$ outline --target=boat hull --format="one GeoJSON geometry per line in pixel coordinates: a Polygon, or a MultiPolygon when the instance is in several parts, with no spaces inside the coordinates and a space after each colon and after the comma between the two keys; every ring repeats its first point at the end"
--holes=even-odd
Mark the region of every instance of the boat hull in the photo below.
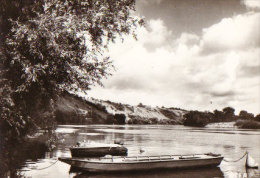
{"type": "Polygon", "coordinates": [[[180,158],[174,159],[156,160],[142,161],[138,160],[138,161],[116,162],[115,163],[111,157],[111,162],[107,161],[108,162],[101,162],[84,160],[84,159],[63,158],[59,158],[59,160],[71,165],[71,166],[75,167],[91,172],[101,172],[134,171],[152,170],[161,169],[177,169],[203,167],[215,167],[219,165],[223,159],[223,157],[220,156],[216,157],[212,157],[200,159],[191,158],[185,159],[178,159],[180,158]]]}
{"type": "Polygon", "coordinates": [[[70,148],[71,153],[72,157],[101,157],[106,155],[119,156],[126,156],[127,154],[127,148],[123,147],[105,147],[87,148],[80,148],[82,147],[74,148],[70,148]]]}

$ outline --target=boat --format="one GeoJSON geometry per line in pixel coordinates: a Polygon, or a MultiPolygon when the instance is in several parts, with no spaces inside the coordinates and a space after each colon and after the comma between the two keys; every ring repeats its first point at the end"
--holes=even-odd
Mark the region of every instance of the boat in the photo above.
{"type": "Polygon", "coordinates": [[[127,148],[121,145],[117,144],[111,144],[91,142],[78,142],[77,145],[70,148],[71,153],[72,157],[101,157],[106,155],[121,156],[126,156],[128,151],[127,148]]]}
{"type": "Polygon", "coordinates": [[[249,168],[258,169],[258,163],[250,156],[248,152],[246,152],[247,156],[246,154],[246,168],[249,168]]]}
{"type": "Polygon", "coordinates": [[[145,171],[139,171],[111,172],[87,172],[80,170],[73,169],[73,172],[70,172],[70,174],[73,174],[73,178],[146,178],[197,178],[223,178],[224,176],[223,172],[220,169],[220,167],[201,167],[203,168],[189,169],[177,169],[179,170],[171,169],[160,169],[145,171]]]}
{"type": "Polygon", "coordinates": [[[182,155],[171,155],[149,156],[126,156],[128,157],[120,156],[112,156],[108,157],[108,156],[96,158],[75,158],[61,157],[57,159],[68,164],[76,168],[90,172],[107,172],[130,171],[141,171],[146,170],[169,169],[180,169],[185,168],[206,167],[210,167],[214,166],[215,167],[219,165],[224,158],[220,155],[210,153],[208,154],[204,154],[182,155]]]}

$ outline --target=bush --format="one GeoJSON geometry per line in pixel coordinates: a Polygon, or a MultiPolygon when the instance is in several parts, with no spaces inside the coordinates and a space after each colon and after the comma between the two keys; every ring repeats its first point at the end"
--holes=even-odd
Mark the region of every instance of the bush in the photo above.
{"type": "Polygon", "coordinates": [[[208,124],[210,119],[208,115],[208,114],[202,112],[196,111],[190,111],[190,112],[184,115],[184,117],[187,119],[184,121],[184,125],[187,126],[203,127],[207,125],[208,124]]]}
{"type": "Polygon", "coordinates": [[[133,125],[138,124],[149,124],[148,119],[144,118],[139,117],[141,116],[129,115],[130,118],[127,123],[130,124],[135,124],[133,125]]]}
{"type": "Polygon", "coordinates": [[[116,123],[117,124],[125,124],[126,122],[126,116],[123,114],[115,114],[114,119],[115,117],[116,123]]]}
{"type": "Polygon", "coordinates": [[[260,122],[260,114],[259,114],[254,117],[254,121],[260,122]]]}
{"type": "Polygon", "coordinates": [[[260,122],[249,120],[240,120],[236,121],[235,125],[239,128],[248,129],[260,129],[260,122]]]}
{"type": "Polygon", "coordinates": [[[166,117],[170,119],[176,119],[178,117],[175,113],[175,112],[165,109],[160,109],[160,112],[166,117]]]}
{"type": "Polygon", "coordinates": [[[246,112],[248,111],[243,110],[241,111],[240,111],[239,115],[239,119],[248,120],[254,120],[254,114],[250,113],[246,112]]]}
{"type": "Polygon", "coordinates": [[[149,124],[158,124],[159,120],[158,122],[158,118],[149,118],[148,122],[149,120],[149,124]]]}
{"type": "Polygon", "coordinates": [[[105,124],[114,124],[116,122],[115,118],[113,114],[108,114],[107,118],[105,122],[105,124]]]}

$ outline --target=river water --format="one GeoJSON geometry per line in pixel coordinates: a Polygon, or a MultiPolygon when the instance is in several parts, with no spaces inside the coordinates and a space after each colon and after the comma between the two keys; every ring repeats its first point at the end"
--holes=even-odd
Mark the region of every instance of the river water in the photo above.
{"type": "Polygon", "coordinates": [[[70,166],[59,161],[56,162],[57,158],[66,156],[71,157],[69,147],[74,145],[79,141],[93,141],[103,143],[112,143],[116,140],[123,141],[124,145],[128,148],[128,156],[138,155],[183,154],[207,153],[209,152],[221,154],[229,161],[234,161],[242,157],[247,150],[255,160],[260,164],[260,130],[250,130],[231,128],[199,128],[179,126],[169,125],[84,125],[61,125],[57,128],[56,132],[60,138],[60,142],[52,152],[46,152],[44,158],[33,160],[27,160],[23,166],[17,171],[21,177],[44,178],[60,178],[103,177],[150,177],[187,178],[207,178],[214,177],[239,178],[260,177],[260,169],[245,169],[245,158],[235,162],[230,162],[222,161],[219,167],[187,170],[162,170],[158,171],[112,174],[99,174],[81,173],[71,169],[70,166]]]}

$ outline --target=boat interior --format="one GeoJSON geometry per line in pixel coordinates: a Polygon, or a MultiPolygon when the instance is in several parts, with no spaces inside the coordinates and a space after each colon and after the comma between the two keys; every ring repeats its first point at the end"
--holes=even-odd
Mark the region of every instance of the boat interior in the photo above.
{"type": "MultiPolygon", "coordinates": [[[[199,154],[198,154],[193,154],[189,155],[169,155],[151,156],[126,156],[128,157],[120,156],[116,156],[106,155],[105,157],[87,158],[80,158],[81,161],[98,162],[139,162],[160,161],[179,160],[183,160],[188,159],[186,160],[195,159],[206,159],[219,157],[220,155],[199,154]]],[[[79,160],[78,158],[77,160],[79,160]]]]}

